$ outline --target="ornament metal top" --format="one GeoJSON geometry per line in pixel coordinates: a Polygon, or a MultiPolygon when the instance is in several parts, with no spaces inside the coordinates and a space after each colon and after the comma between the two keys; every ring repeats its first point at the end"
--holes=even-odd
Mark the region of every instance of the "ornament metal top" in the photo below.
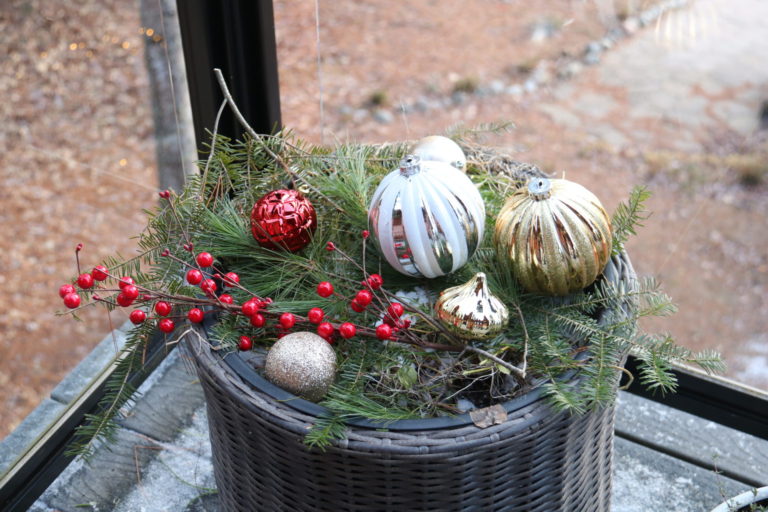
{"type": "Polygon", "coordinates": [[[449,288],[442,292],[435,304],[436,317],[452,332],[465,339],[484,339],[494,336],[499,333],[505,328],[509,317],[508,308],[494,295],[488,289],[485,273],[477,273],[474,277],[464,284],[449,288]]]}
{"type": "Polygon", "coordinates": [[[434,161],[447,163],[461,171],[466,172],[467,159],[463,151],[459,145],[451,139],[443,136],[434,135],[425,137],[418,141],[411,152],[413,154],[420,157],[422,161],[434,161]]]}
{"type": "Polygon", "coordinates": [[[416,155],[407,155],[401,162],[400,168],[393,171],[384,177],[373,195],[368,214],[369,225],[380,251],[391,266],[398,271],[409,276],[433,278],[453,272],[465,264],[482,241],[485,221],[485,206],[478,190],[467,176],[444,162],[423,161],[416,155]]]}
{"type": "Polygon", "coordinates": [[[523,287],[530,292],[559,296],[578,291],[593,283],[604,268],[611,254],[612,238],[610,219],[597,197],[581,185],[564,179],[535,178],[529,181],[528,186],[519,190],[508,199],[497,217],[494,240],[498,256],[510,264],[514,274],[523,287]]]}

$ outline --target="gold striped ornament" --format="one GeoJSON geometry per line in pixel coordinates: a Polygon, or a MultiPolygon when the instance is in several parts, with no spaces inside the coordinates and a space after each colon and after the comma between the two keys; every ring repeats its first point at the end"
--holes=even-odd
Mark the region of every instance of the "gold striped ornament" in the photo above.
{"type": "Polygon", "coordinates": [[[579,184],[563,179],[532,178],[526,187],[522,188],[509,197],[498,215],[495,229],[494,242],[498,257],[510,265],[514,274],[524,289],[531,292],[548,295],[560,296],[581,290],[593,283],[605,266],[611,254],[612,240],[610,218],[596,196],[579,184]]]}

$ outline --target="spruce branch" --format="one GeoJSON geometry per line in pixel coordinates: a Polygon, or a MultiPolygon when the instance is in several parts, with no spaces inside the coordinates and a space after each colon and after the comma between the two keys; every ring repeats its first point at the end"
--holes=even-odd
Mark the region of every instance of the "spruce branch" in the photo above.
{"type": "Polygon", "coordinates": [[[650,198],[651,194],[649,190],[643,186],[635,186],[630,193],[628,200],[619,204],[614,213],[611,222],[613,233],[613,254],[618,256],[623,250],[625,244],[631,235],[636,235],[636,229],[643,226],[642,222],[648,219],[650,215],[645,206],[646,201],[650,198]]]}

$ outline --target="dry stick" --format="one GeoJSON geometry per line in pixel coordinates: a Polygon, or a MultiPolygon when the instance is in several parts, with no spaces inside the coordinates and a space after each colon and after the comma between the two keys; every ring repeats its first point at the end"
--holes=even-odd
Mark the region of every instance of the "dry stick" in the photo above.
{"type": "MultiPolygon", "coordinates": [[[[210,165],[214,155],[220,118],[227,103],[226,99],[222,101],[222,102],[215,119],[212,135],[212,141],[210,150],[203,173],[202,179],[202,183],[205,184],[207,181],[207,177],[210,165]]],[[[204,188],[203,186],[200,191],[201,195],[204,188]]],[[[198,198],[202,200],[202,196],[198,198]]]]}
{"type": "Polygon", "coordinates": [[[523,377],[524,379],[527,371],[527,359],[529,343],[530,340],[525,321],[523,313],[521,309],[517,303],[515,303],[514,306],[517,312],[523,329],[524,337],[524,348],[522,360],[522,369],[523,377]]]}
{"type": "Polygon", "coordinates": [[[471,345],[466,345],[466,350],[476,353],[493,361],[508,369],[512,372],[523,381],[525,381],[526,376],[524,371],[496,356],[482,349],[480,349],[471,345]]]}
{"type": "Polygon", "coordinates": [[[323,194],[307,181],[293,171],[282,158],[270,149],[264,141],[264,138],[253,129],[245,119],[233,99],[220,69],[215,68],[214,71],[221,89],[235,116],[247,132],[252,137],[261,142],[266,153],[273,159],[290,175],[293,180],[298,180],[319,196],[323,198],[336,208],[340,212],[346,214],[345,210],[329,198],[323,194]]]}

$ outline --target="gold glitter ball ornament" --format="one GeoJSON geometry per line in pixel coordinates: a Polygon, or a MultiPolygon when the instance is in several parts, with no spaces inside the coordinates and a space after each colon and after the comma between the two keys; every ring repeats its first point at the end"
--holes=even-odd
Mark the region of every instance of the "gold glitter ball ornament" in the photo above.
{"type": "Polygon", "coordinates": [[[421,161],[434,161],[447,163],[462,172],[466,172],[467,159],[463,151],[459,145],[451,139],[443,136],[434,135],[423,138],[418,141],[410,153],[420,157],[421,161]]]}
{"type": "Polygon", "coordinates": [[[507,324],[509,315],[507,307],[494,295],[488,289],[485,273],[478,273],[465,284],[445,289],[440,295],[435,304],[436,317],[445,325],[447,329],[462,338],[469,339],[483,339],[492,337],[501,332],[507,324]]]}
{"type": "Polygon", "coordinates": [[[612,242],[610,219],[597,197],[581,185],[564,179],[532,178],[527,185],[509,197],[498,215],[495,228],[494,242],[499,259],[508,263],[523,288],[531,292],[547,295],[560,296],[581,290],[593,283],[604,268],[611,254],[612,242]]]}
{"type": "Polygon", "coordinates": [[[267,353],[265,367],[265,376],[272,383],[298,396],[314,402],[321,400],[326,394],[335,379],[336,369],[336,354],[329,344],[319,335],[309,332],[296,332],[287,335],[278,340],[267,353]]]}

